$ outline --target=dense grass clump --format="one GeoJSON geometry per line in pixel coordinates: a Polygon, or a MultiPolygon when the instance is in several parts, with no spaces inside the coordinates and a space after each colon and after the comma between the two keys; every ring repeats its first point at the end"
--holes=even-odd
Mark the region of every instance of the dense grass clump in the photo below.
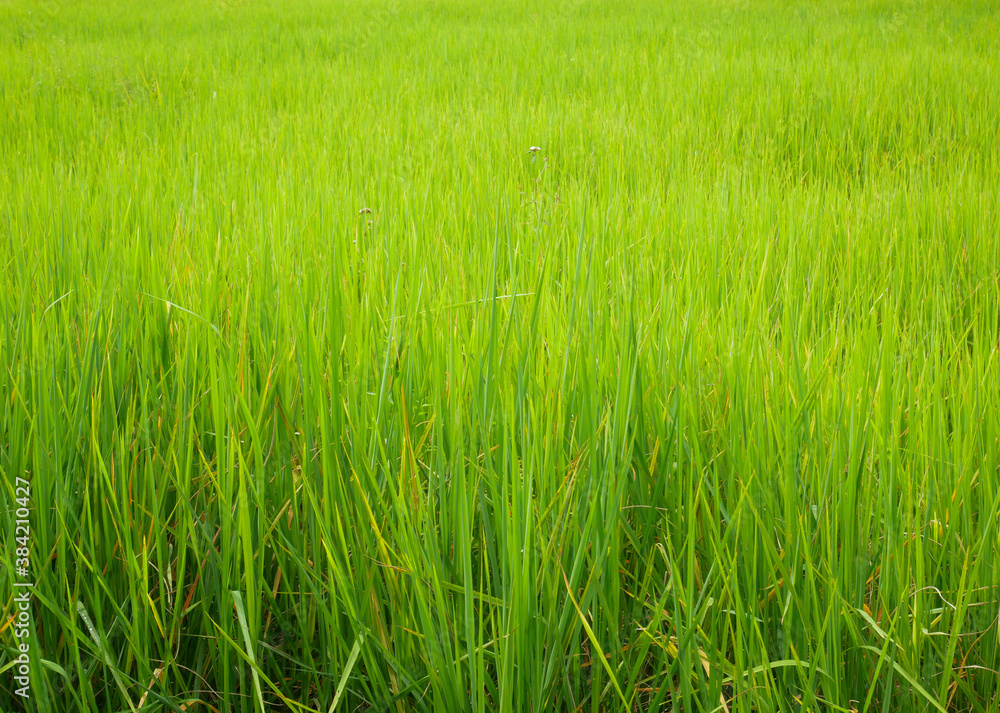
{"type": "MultiPolygon", "coordinates": [[[[1000,711],[1000,62],[1000,9],[988,2],[516,2],[504,0],[103,3],[0,2],[0,464],[3,487],[2,666],[13,661],[15,478],[31,479],[32,710],[47,711],[804,711],[1000,711]]],[[[0,673],[0,709],[21,709],[10,667],[0,673]]]]}

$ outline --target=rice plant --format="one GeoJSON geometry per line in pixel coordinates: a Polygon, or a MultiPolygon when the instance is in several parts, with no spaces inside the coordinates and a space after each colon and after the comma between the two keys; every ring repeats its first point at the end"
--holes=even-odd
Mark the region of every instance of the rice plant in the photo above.
{"type": "Polygon", "coordinates": [[[839,0],[816,2],[517,0],[187,0],[167,3],[6,0],[0,4],[0,552],[0,709],[7,711],[490,711],[784,711],[1000,711],[1000,61],[1000,9],[994,3],[839,0]]]}

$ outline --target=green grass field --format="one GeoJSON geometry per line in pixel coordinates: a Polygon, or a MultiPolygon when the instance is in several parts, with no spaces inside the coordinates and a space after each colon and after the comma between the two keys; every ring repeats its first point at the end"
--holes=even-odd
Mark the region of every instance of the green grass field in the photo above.
{"type": "Polygon", "coordinates": [[[0,710],[255,713],[266,711],[673,711],[716,713],[835,711],[1000,711],[1000,8],[994,2],[480,1],[465,0],[108,2],[0,0],[0,603],[0,710]],[[26,641],[30,686],[16,682],[26,641]]]}

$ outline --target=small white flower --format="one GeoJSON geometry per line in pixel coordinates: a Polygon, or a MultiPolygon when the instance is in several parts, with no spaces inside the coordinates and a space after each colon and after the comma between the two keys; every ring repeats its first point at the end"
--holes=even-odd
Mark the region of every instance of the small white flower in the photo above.
{"type": "Polygon", "coordinates": [[[528,149],[528,153],[536,153],[543,150],[541,149],[543,148],[536,146],[532,146],[528,149]]]}

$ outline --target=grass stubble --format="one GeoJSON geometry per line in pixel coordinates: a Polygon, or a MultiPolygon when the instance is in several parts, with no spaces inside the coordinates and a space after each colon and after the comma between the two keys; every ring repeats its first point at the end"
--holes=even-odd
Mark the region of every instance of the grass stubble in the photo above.
{"type": "MultiPolygon", "coordinates": [[[[0,3],[0,463],[4,538],[13,538],[14,476],[32,479],[33,643],[31,709],[43,711],[613,711],[999,711],[1000,385],[999,372],[1000,12],[985,2],[668,3],[332,2],[0,3]]],[[[13,659],[11,548],[4,542],[2,647],[13,659]]],[[[0,708],[18,709],[9,668],[0,677],[0,708]]]]}

